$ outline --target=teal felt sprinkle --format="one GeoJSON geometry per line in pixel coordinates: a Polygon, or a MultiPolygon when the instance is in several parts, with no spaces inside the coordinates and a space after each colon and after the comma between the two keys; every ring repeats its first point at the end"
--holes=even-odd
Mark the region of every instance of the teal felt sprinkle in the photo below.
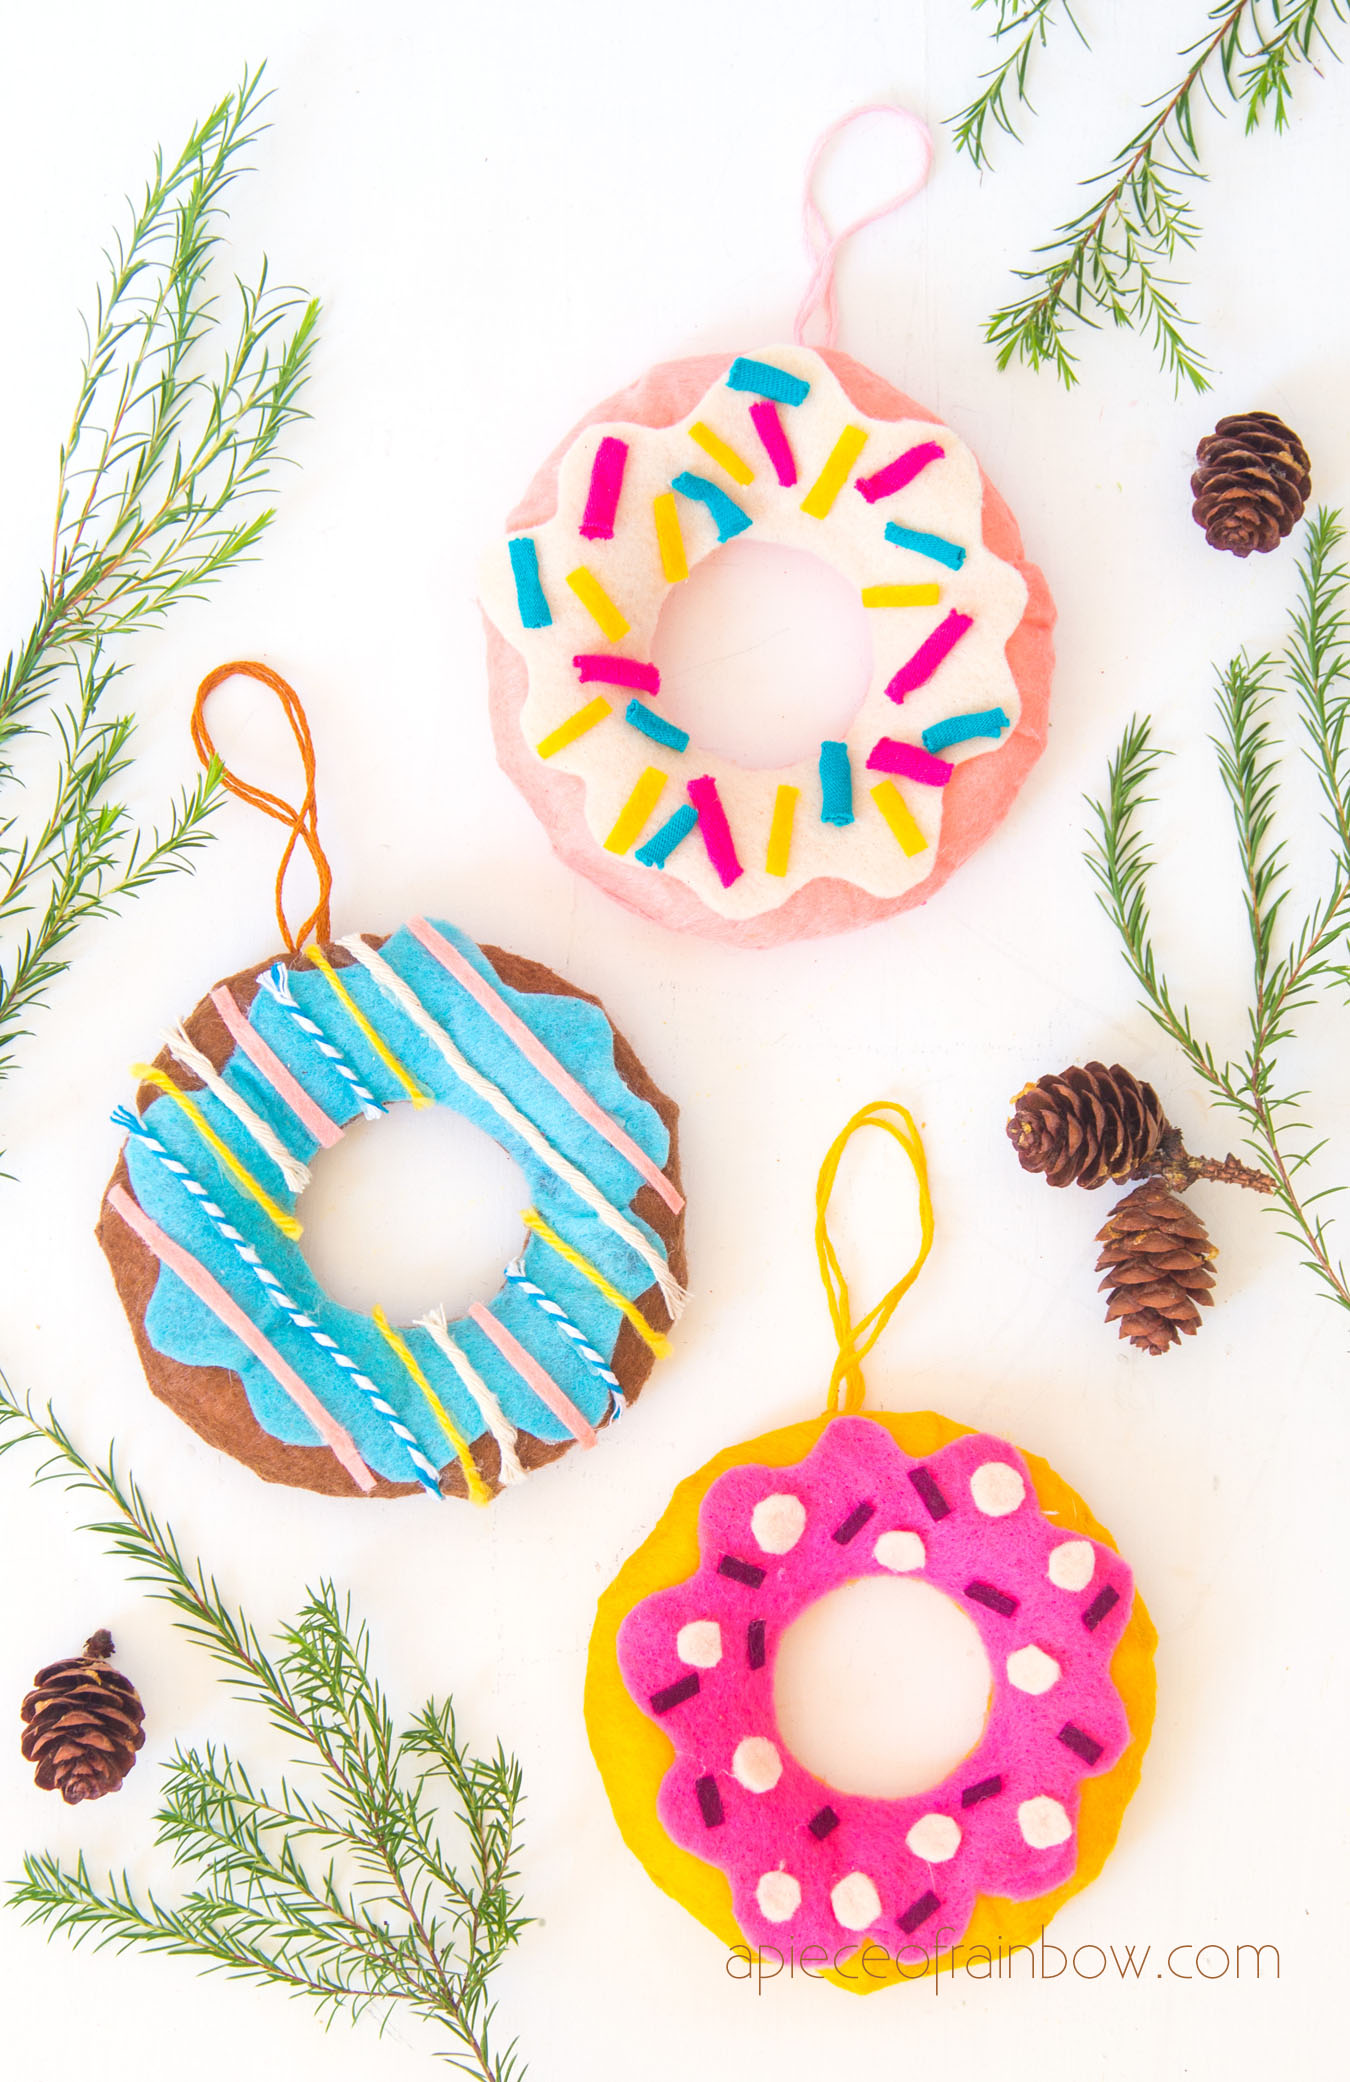
{"type": "Polygon", "coordinates": [[[663,868],[670,856],[694,828],[698,820],[698,813],[693,804],[685,803],[635,852],[634,857],[641,864],[659,869],[663,868]]]}
{"type": "Polygon", "coordinates": [[[522,536],[509,539],[508,546],[517,599],[522,624],[526,629],[544,628],[552,625],[552,614],[541,584],[536,547],[532,537],[522,536]]]}
{"type": "Polygon", "coordinates": [[[631,699],[625,713],[625,721],[653,741],[682,754],[690,743],[689,733],[679,728],[654,712],[638,699],[631,699]]]}
{"type": "Polygon", "coordinates": [[[999,738],[1004,730],[1010,728],[1010,720],[1001,707],[981,712],[973,712],[948,718],[921,731],[921,740],[926,751],[935,754],[950,746],[978,737],[999,738]]]}
{"type": "Polygon", "coordinates": [[[673,489],[688,499],[701,503],[706,507],[716,527],[719,542],[725,542],[751,526],[751,516],[734,500],[717,485],[703,477],[685,470],[672,480],[673,489]]]}
{"type": "Polygon", "coordinates": [[[822,796],[820,817],[822,823],[837,826],[849,826],[854,820],[851,767],[847,744],[841,741],[823,741],[820,749],[819,768],[822,796]]]}
{"type": "Polygon", "coordinates": [[[885,529],[885,536],[889,542],[941,563],[953,570],[959,570],[965,562],[966,548],[935,535],[907,529],[894,522],[888,522],[885,529]]]}
{"type": "Polygon", "coordinates": [[[773,365],[739,356],[733,363],[727,377],[728,387],[790,406],[800,405],[809,394],[810,383],[773,365]]]}

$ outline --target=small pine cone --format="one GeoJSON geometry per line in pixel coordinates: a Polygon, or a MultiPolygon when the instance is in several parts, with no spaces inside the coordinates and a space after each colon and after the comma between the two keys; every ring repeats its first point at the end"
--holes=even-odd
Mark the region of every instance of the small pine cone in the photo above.
{"type": "Polygon", "coordinates": [[[1168,1125],[1155,1090],[1118,1064],[1109,1068],[1096,1061],[1042,1077],[1018,1094],[1006,1131],[1025,1171],[1045,1174],[1050,1185],[1095,1188],[1107,1181],[1145,1176],[1168,1125]]]}
{"type": "Polygon", "coordinates": [[[1200,1326],[1199,1307],[1211,1305],[1215,1276],[1210,1267],[1218,1253],[1199,1218],[1159,1180],[1138,1187],[1115,1207],[1096,1239],[1103,1247],[1095,1269],[1106,1274],[1098,1290],[1109,1294],[1106,1322],[1118,1321],[1119,1335],[1154,1356],[1160,1355],[1200,1326]]]}
{"type": "Polygon", "coordinates": [[[1204,529],[1210,546],[1242,556],[1273,550],[1301,517],[1311,489],[1309,456],[1295,434],[1273,413],[1260,411],[1221,418],[1214,433],[1201,440],[1196,451],[1198,467],[1191,480],[1194,520],[1204,529]]]}
{"type": "Polygon", "coordinates": [[[44,1790],[58,1789],[69,1805],[118,1791],[144,1741],[142,1704],[132,1683],[110,1665],[114,1645],[109,1632],[100,1629],[86,1643],[83,1653],[40,1669],[20,1711],[26,1725],[21,1742],[22,1756],[36,1764],[35,1783],[44,1790]]]}

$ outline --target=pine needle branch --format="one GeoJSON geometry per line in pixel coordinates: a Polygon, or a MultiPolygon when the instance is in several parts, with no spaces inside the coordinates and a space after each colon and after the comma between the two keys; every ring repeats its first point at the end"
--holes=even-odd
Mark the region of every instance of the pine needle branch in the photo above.
{"type": "MultiPolygon", "coordinates": [[[[1059,11],[1086,47],[1088,41],[1066,0],[995,0],[997,16],[993,32],[995,46],[1004,52],[995,65],[982,77],[981,91],[965,109],[951,119],[957,150],[966,152],[976,166],[987,170],[991,165],[991,132],[1000,132],[1014,141],[1020,139],[1018,124],[1024,111],[1034,113],[1029,95],[1029,76],[1035,51],[1046,46],[1059,11]]],[[[972,0],[977,12],[986,6],[989,0],[972,0]]]]}

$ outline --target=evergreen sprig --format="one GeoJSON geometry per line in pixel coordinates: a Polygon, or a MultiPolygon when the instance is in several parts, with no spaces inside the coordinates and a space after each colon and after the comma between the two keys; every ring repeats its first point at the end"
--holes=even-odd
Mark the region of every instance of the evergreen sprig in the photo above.
{"type": "MultiPolygon", "coordinates": [[[[1032,110],[1028,89],[1031,64],[1036,50],[1045,47],[1059,14],[1070,25],[1086,47],[1087,40],[1067,0],[994,0],[998,13],[992,33],[996,49],[1002,46],[1003,54],[982,79],[980,94],[952,120],[956,149],[966,152],[976,166],[987,170],[991,164],[992,130],[1017,141],[1022,112],[1032,110]]],[[[990,0],[971,0],[978,13],[990,0]]]]}
{"type": "Polygon", "coordinates": [[[300,1774],[269,1792],[228,1748],[179,1748],[170,1763],[155,1839],[193,1883],[174,1904],[137,1890],[125,1873],[97,1882],[81,1857],[72,1870],[51,1854],[30,1855],[10,1898],[27,1920],[92,1944],[186,1956],[203,1972],[217,1971],[311,1999],[321,2014],[413,2015],[438,2026],[450,2037],[436,2057],[487,2082],[510,2082],[524,2072],[514,2044],[495,2044],[491,1975],[525,1927],[514,1872],[522,1792],[520,1765],[501,1748],[481,1757],[462,1744],[450,1701],[428,1701],[401,1733],[372,1667],[369,1634],[328,1581],[307,1592],[302,1609],[268,1648],[252,1623],[155,1515],[135,1480],[89,1461],[50,1411],[37,1415],[0,1384],[0,1454],[27,1442],[47,1449],[37,1476],[95,1496],[99,1513],[88,1527],[153,1595],[171,1605],[177,1626],[212,1657],[233,1692],[257,1708],[290,1744],[300,1774]],[[447,1796],[456,1848],[446,1848],[437,1796],[447,1796]]]}
{"type": "Polygon", "coordinates": [[[1234,821],[1242,898],[1251,950],[1246,1045],[1237,1057],[1223,1057],[1197,1033],[1188,1008],[1173,992],[1156,954],[1147,893],[1153,857],[1140,824],[1166,751],[1154,743],[1149,719],[1132,719],[1111,761],[1105,797],[1091,803],[1096,828],[1086,856],[1148,1013],[1180,1048],[1219,1104],[1241,1117],[1249,1145],[1274,1183],[1274,1199],[1305,1262],[1330,1297],[1350,1310],[1350,1278],[1334,1251],[1320,1204],[1341,1187],[1312,1188],[1307,1169],[1326,1146],[1306,1119],[1307,1092],[1284,1089],[1279,1052],[1296,1037],[1298,1015],[1329,996],[1350,1001],[1350,572],[1337,555],[1345,533],[1338,513],[1322,509],[1309,528],[1286,645],[1278,658],[1240,653],[1220,672],[1217,688],[1219,731],[1213,742],[1234,821]],[[1290,861],[1276,820],[1286,749],[1279,732],[1277,700],[1285,689],[1292,693],[1305,753],[1316,776],[1330,839],[1326,884],[1294,924],[1288,915],[1295,894],[1290,861]]]}
{"type": "Polygon", "coordinates": [[[0,1079],[8,1074],[32,1013],[68,965],[67,942],[82,922],[107,914],[165,874],[191,865],[221,791],[218,766],[174,802],[161,829],[144,828],[114,787],[131,763],[132,714],[108,714],[107,697],[126,665],[111,661],[110,645],[162,618],[253,552],[274,516],[262,503],[285,431],[297,420],[315,338],[318,304],[301,291],[272,288],[265,260],[255,282],[237,281],[238,317],[227,327],[210,286],[230,188],[263,130],[260,67],[196,126],[175,162],[160,155],[126,233],[114,237],[86,333],[86,348],[71,426],[61,446],[51,551],[33,627],[0,668],[0,1079]],[[3,800],[20,785],[11,762],[19,741],[35,731],[55,739],[56,769],[44,814],[23,818],[3,800]]]}

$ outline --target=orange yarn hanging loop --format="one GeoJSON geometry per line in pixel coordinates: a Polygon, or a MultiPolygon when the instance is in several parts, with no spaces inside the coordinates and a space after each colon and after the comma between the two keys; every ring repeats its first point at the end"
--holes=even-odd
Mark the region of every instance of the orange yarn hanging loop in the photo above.
{"type": "Polygon", "coordinates": [[[224,663],[209,673],[198,688],[190,723],[193,745],[204,767],[219,762],[222,783],[228,792],[288,828],[289,836],[279,864],[275,886],[276,915],[286,950],[296,954],[311,935],[323,941],[331,938],[330,899],[333,873],[318,836],[315,753],[307,717],[299,695],[281,675],[258,661],[238,660],[224,663]],[[235,675],[250,678],[272,689],[280,702],[300,752],[306,783],[303,800],[296,806],[267,790],[242,779],[221,760],[205,722],[205,705],[214,690],[235,675]],[[293,936],[284,909],[284,885],[298,845],[302,843],[315,870],[319,893],[314,907],[293,936]]]}

